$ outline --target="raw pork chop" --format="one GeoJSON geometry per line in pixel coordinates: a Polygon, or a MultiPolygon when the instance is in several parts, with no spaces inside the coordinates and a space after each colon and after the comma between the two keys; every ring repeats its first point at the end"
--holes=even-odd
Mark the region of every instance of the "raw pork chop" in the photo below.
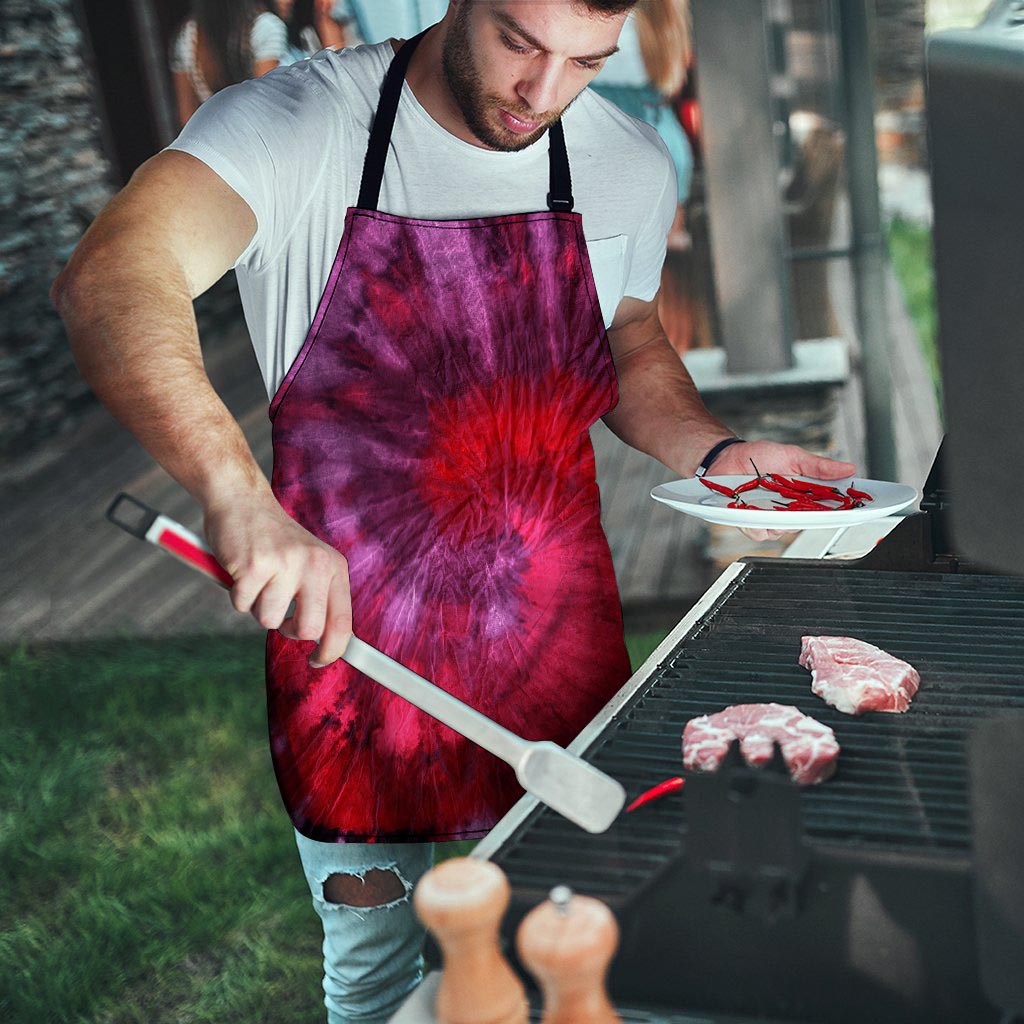
{"type": "Polygon", "coordinates": [[[793,782],[803,785],[820,783],[834,773],[840,748],[832,730],[791,706],[766,703],[733,705],[715,714],[698,717],[686,723],[683,734],[683,762],[686,769],[698,771],[715,771],[734,739],[739,739],[741,752],[749,765],[759,767],[769,763],[773,753],[773,741],[778,741],[793,782]]]}
{"type": "Polygon", "coordinates": [[[803,636],[799,664],[812,671],[811,691],[843,713],[856,715],[866,711],[905,712],[920,683],[920,676],[912,666],[865,642],[848,637],[803,636]]]}

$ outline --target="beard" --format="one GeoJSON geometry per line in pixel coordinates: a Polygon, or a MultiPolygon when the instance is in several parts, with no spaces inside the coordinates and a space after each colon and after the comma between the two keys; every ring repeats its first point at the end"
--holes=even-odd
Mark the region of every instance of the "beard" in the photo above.
{"type": "Polygon", "coordinates": [[[447,85],[469,129],[479,140],[492,149],[503,151],[517,151],[526,148],[542,136],[547,129],[563,112],[539,115],[528,109],[524,110],[520,104],[510,104],[499,95],[485,92],[480,73],[473,59],[468,34],[469,0],[465,0],[458,10],[444,43],[442,54],[442,66],[447,85]],[[541,121],[535,131],[525,134],[518,134],[507,128],[495,114],[498,106],[526,122],[541,121]]]}

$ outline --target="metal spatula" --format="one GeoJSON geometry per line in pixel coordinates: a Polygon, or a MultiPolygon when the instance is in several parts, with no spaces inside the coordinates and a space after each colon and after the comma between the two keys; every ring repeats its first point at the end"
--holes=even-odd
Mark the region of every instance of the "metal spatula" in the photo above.
{"type": "MultiPolygon", "coordinates": [[[[551,741],[526,741],[353,635],[342,657],[353,667],[512,766],[521,785],[529,793],[588,832],[597,834],[607,830],[625,804],[625,790],[618,782],[551,741]]],[[[108,509],[107,518],[128,532],[159,547],[207,575],[228,589],[234,582],[204,541],[181,525],[126,494],[120,494],[108,509]]]]}

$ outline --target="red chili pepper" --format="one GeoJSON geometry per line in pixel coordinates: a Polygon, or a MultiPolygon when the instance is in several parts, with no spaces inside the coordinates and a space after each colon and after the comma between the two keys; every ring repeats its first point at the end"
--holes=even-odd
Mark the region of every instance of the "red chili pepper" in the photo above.
{"type": "Polygon", "coordinates": [[[761,482],[759,478],[753,478],[735,487],[735,494],[738,495],[745,492],[756,489],[760,486],[761,482]]]}
{"type": "Polygon", "coordinates": [[[778,484],[789,489],[809,494],[813,493],[814,487],[803,481],[795,481],[780,474],[770,473],[770,478],[778,484]]]}
{"type": "Polygon", "coordinates": [[[807,494],[814,498],[825,497],[842,497],[842,491],[835,487],[814,482],[795,478],[791,479],[777,474],[770,475],[783,485],[807,494]]]}
{"type": "Polygon", "coordinates": [[[797,511],[833,511],[834,509],[817,501],[806,499],[802,500],[798,499],[780,507],[784,510],[797,511]]]}
{"type": "Polygon", "coordinates": [[[813,495],[809,493],[788,487],[771,480],[762,481],[762,486],[766,489],[778,494],[784,497],[796,500],[817,500],[817,496],[813,495]]]}
{"type": "Polygon", "coordinates": [[[794,496],[803,495],[803,492],[787,486],[769,477],[760,479],[760,486],[765,489],[788,496],[794,496]]]}
{"type": "Polygon", "coordinates": [[[710,489],[732,498],[736,498],[736,494],[733,490],[722,485],[709,480],[705,477],[700,477],[700,482],[710,489]]]}
{"type": "Polygon", "coordinates": [[[680,777],[674,777],[663,781],[646,791],[634,800],[626,809],[627,814],[647,803],[655,800],[669,793],[681,790],[686,780],[680,777]]]}
{"type": "Polygon", "coordinates": [[[870,501],[874,498],[868,493],[849,487],[846,492],[849,497],[856,499],[860,499],[866,501],[870,501]]]}

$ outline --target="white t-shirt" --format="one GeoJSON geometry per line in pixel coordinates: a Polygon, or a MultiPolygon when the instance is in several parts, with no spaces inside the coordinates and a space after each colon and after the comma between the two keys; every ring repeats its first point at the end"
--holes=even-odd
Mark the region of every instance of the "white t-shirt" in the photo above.
{"type": "MultiPolygon", "coordinates": [[[[251,207],[258,229],[235,265],[244,313],[269,396],[273,396],[305,340],[338,250],[347,208],[356,205],[370,126],[393,49],[388,42],[339,51],[324,50],[315,57],[221,91],[201,106],[169,148],[188,152],[208,165],[251,207]]],[[[676,211],[676,176],[669,153],[653,128],[625,114],[588,89],[562,115],[576,209],[580,212],[605,326],[610,324],[623,294],[650,301],[658,291],[667,235],[676,211]]],[[[546,210],[549,175],[547,135],[518,153],[487,150],[454,137],[429,116],[406,82],[396,118],[378,209],[397,215],[430,219],[461,219],[546,210]]]]}

